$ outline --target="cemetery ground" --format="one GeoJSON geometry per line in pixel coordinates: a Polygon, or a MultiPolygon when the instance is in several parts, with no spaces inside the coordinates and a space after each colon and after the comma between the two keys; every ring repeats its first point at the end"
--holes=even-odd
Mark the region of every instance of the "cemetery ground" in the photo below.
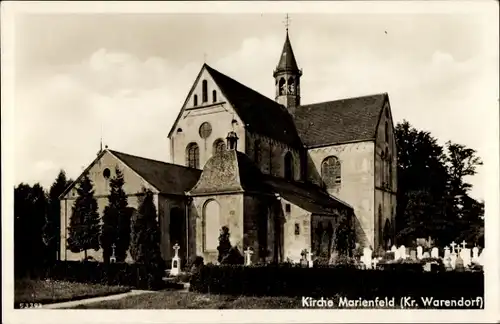
{"type": "Polygon", "coordinates": [[[131,290],[129,287],[117,285],[107,285],[84,283],[55,280],[27,279],[16,279],[15,282],[14,296],[15,308],[20,308],[40,305],[97,297],[105,296],[127,292],[131,290]]]}

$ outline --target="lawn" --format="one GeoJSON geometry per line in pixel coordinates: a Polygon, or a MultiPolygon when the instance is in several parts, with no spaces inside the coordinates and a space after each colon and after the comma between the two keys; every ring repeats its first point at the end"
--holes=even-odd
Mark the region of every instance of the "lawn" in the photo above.
{"type": "Polygon", "coordinates": [[[301,308],[301,298],[279,297],[258,297],[200,294],[192,292],[178,291],[160,291],[158,292],[128,297],[121,299],[77,306],[73,309],[280,309],[301,308]]]}
{"type": "Polygon", "coordinates": [[[21,303],[34,303],[45,304],[75,300],[93,297],[104,296],[130,291],[130,288],[122,286],[110,286],[95,284],[90,284],[62,281],[21,279],[15,281],[15,289],[14,296],[15,308],[19,308],[21,303]]]}

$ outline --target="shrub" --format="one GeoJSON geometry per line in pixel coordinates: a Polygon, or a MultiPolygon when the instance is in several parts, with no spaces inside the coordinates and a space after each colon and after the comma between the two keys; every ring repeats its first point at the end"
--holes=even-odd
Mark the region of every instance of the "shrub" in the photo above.
{"type": "Polygon", "coordinates": [[[333,267],[304,268],[299,265],[285,264],[271,264],[262,266],[209,265],[202,267],[198,274],[193,275],[190,289],[197,292],[218,294],[268,296],[291,296],[332,297],[340,295],[350,298],[365,298],[369,299],[382,296],[393,296],[397,298],[405,296],[432,296],[436,299],[459,298],[475,298],[484,294],[484,277],[482,273],[474,272],[417,272],[402,268],[391,271],[361,270],[349,268],[333,267]],[[457,286],[456,282],[462,283],[457,286]]]}
{"type": "Polygon", "coordinates": [[[164,288],[164,283],[162,279],[165,273],[165,265],[162,263],[138,264],[118,263],[110,263],[90,262],[86,261],[82,262],[78,261],[58,261],[51,267],[46,272],[44,277],[56,280],[102,284],[111,285],[120,285],[138,288],[139,289],[150,289],[154,290],[164,288]]]}

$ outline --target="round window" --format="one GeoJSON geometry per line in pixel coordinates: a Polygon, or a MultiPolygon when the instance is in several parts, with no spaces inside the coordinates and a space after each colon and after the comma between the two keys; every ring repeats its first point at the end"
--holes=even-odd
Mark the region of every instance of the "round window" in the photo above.
{"type": "Polygon", "coordinates": [[[199,132],[200,135],[203,139],[207,138],[211,135],[212,129],[211,125],[207,122],[204,122],[200,127],[199,132]]]}
{"type": "Polygon", "coordinates": [[[110,170],[107,168],[105,168],[103,172],[104,179],[105,177],[106,179],[110,177],[110,170]]]}

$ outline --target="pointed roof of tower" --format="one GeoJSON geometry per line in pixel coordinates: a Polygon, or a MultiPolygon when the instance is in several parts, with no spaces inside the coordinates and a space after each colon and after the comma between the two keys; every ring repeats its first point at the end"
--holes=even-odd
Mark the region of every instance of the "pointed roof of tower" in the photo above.
{"type": "Polygon", "coordinates": [[[295,71],[299,70],[294,54],[292,48],[289,37],[288,31],[287,29],[286,36],[286,37],[282,52],[276,71],[288,71],[290,70],[295,71]]]}

